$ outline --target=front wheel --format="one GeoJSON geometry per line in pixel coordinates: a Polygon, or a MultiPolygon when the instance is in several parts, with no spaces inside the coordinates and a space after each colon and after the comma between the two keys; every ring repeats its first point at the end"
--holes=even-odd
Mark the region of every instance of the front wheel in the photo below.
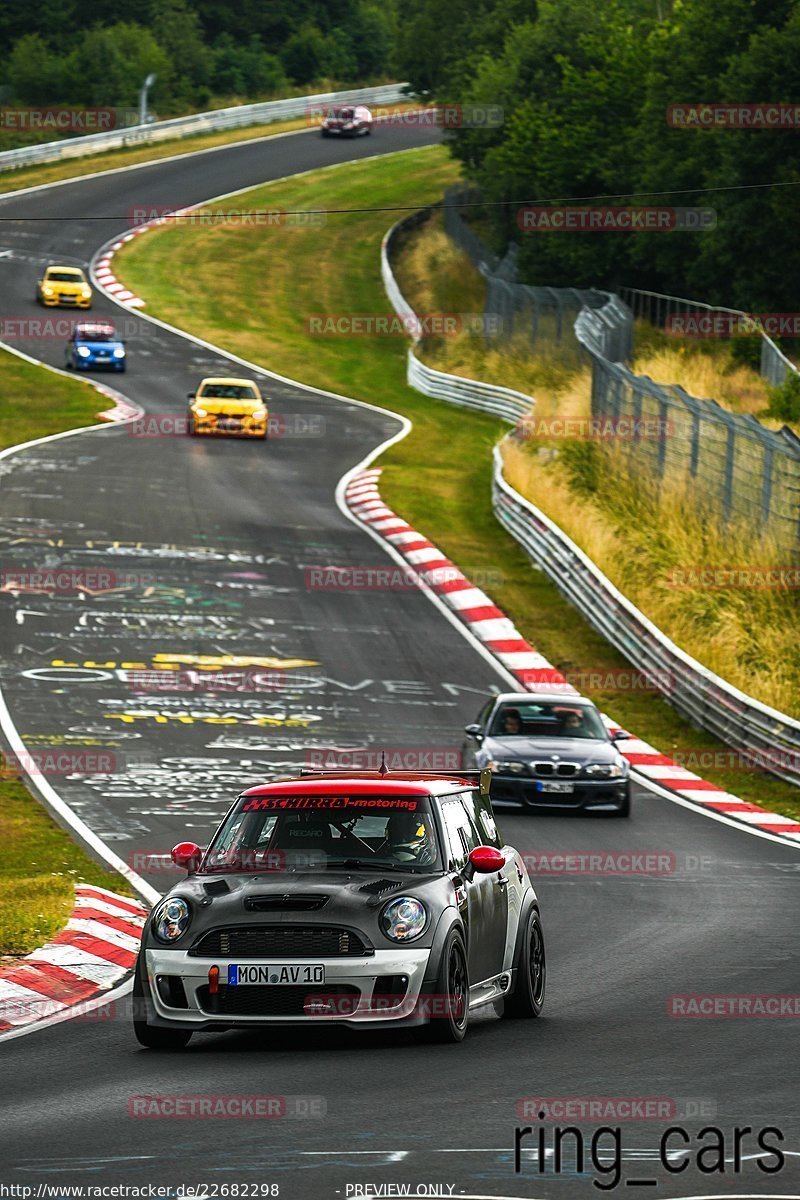
{"type": "Polygon", "coordinates": [[[426,1043],[460,1043],[466,1035],[469,1018],[469,985],[466,953],[461,935],[453,930],[448,936],[443,949],[434,996],[420,996],[420,1003],[431,1002],[431,1010],[426,1024],[414,1030],[416,1040],[426,1043]]]}
{"type": "Polygon", "coordinates": [[[544,1003],[546,980],[546,963],[543,933],[538,912],[534,908],[529,916],[516,967],[515,985],[512,993],[505,998],[504,1017],[512,1019],[539,1017],[544,1003]]]}
{"type": "Polygon", "coordinates": [[[153,1026],[148,1023],[144,990],[140,973],[140,967],[137,962],[132,993],[134,1034],[141,1047],[157,1050],[179,1050],[185,1048],[192,1035],[190,1031],[153,1026]]]}

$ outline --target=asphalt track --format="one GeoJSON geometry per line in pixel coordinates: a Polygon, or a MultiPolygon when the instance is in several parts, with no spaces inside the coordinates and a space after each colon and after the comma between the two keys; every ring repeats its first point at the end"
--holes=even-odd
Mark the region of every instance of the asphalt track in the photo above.
{"type": "MultiPolygon", "coordinates": [[[[593,1182],[613,1183],[613,1147],[593,1161],[589,1143],[597,1122],[562,1118],[555,1125],[580,1125],[587,1139],[583,1171],[568,1151],[560,1169],[527,1138],[518,1176],[513,1165],[514,1126],[539,1124],[525,1098],[658,1098],[656,1121],[606,1120],[621,1130],[621,1190],[666,1196],[800,1194],[800,1118],[797,1019],[678,1019],[667,1014],[670,995],[797,993],[798,850],[724,825],[640,790],[631,821],[502,815],[502,831],[521,851],[636,851],[672,855],[668,871],[657,876],[572,874],[537,879],[550,955],[546,1017],[530,1025],[483,1018],[460,1048],[422,1049],[404,1035],[339,1033],[331,1030],[197,1037],[182,1055],[156,1055],[136,1048],[122,1001],[109,1012],[36,1031],[2,1046],[0,1184],[20,1188],[115,1185],[207,1186],[211,1197],[277,1184],[281,1198],[336,1197],[393,1184],[445,1195],[556,1198],[598,1194],[593,1182]],[[285,1095],[291,1115],[272,1120],[139,1120],[129,1114],[132,1096],[167,1094],[285,1095]],[[788,1157],[777,1175],[757,1169],[755,1133],[745,1135],[741,1171],[732,1162],[735,1126],[780,1128],[788,1157]],[[659,1139],[668,1124],[684,1126],[690,1138],[687,1169],[671,1175],[658,1160],[659,1139]],[[722,1170],[698,1171],[699,1130],[718,1127],[728,1160],[722,1170]]],[[[386,567],[387,557],[333,502],[338,479],[399,428],[394,417],[281,383],[266,387],[287,434],[266,444],[134,436],[120,427],[47,442],[4,460],[0,520],[4,570],[106,571],[95,592],[0,597],[0,651],[4,696],[29,751],[69,749],[74,770],[50,781],[88,825],[158,888],[175,878],[151,860],[185,835],[201,840],[240,787],[304,763],[321,744],[456,749],[485,692],[506,682],[420,592],[412,588],[347,592],[314,587],[310,570],[321,565],[386,567]],[[159,662],[197,673],[187,693],[155,691],[142,672],[159,662]],[[212,692],[202,670],[204,655],[259,673],[212,692]]],[[[0,231],[0,316],[37,319],[32,287],[40,265],[55,259],[85,264],[136,205],[183,204],[325,164],[436,140],[434,131],[393,131],[345,147],[306,133],[185,158],[0,200],[0,231]]],[[[197,378],[232,364],[176,335],[143,323],[128,335],[131,369],[115,383],[150,413],[181,415],[197,378]]],[[[61,364],[62,341],[32,338],[14,344],[44,362],[61,364]]],[[[120,309],[99,297],[94,312],[124,319],[120,309]]]]}

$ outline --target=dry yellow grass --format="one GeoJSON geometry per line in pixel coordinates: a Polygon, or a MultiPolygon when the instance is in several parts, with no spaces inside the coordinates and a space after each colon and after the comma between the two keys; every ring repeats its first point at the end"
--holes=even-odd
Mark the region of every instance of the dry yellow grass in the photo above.
{"type": "Polygon", "coordinates": [[[701,398],[712,398],[722,405],[735,411],[758,415],[768,408],[769,400],[766,383],[755,371],[744,365],[724,366],[719,356],[688,351],[682,346],[645,353],[635,358],[632,369],[638,374],[645,375],[658,382],[679,385],[692,395],[701,398]]]}

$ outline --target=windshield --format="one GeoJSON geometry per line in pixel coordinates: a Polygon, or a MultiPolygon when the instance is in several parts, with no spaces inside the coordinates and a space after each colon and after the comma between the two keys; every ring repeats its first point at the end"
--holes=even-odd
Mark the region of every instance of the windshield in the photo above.
{"type": "Polygon", "coordinates": [[[354,113],[352,109],[346,109],[331,110],[329,113],[329,117],[346,121],[349,121],[353,119],[354,113]]]}
{"type": "Polygon", "coordinates": [[[104,342],[112,342],[117,340],[115,332],[112,328],[102,327],[79,326],[76,331],[76,338],[81,341],[104,342]]]}
{"type": "Polygon", "coordinates": [[[504,705],[498,709],[492,724],[491,737],[561,737],[608,740],[608,735],[597,710],[584,706],[571,706],[560,701],[552,703],[525,703],[504,705]]]}
{"type": "Polygon", "coordinates": [[[83,281],[83,274],[78,270],[56,270],[48,269],[46,276],[47,280],[74,283],[78,283],[83,281]]]}
{"type": "Polygon", "coordinates": [[[202,872],[319,869],[341,866],[354,869],[389,868],[407,871],[428,871],[440,861],[437,837],[428,800],[424,797],[373,796],[279,796],[243,797],[210,844],[201,868],[202,872]]]}
{"type": "Polygon", "coordinates": [[[247,385],[223,383],[205,384],[198,395],[205,399],[219,399],[254,400],[258,398],[255,388],[251,385],[247,385]]]}

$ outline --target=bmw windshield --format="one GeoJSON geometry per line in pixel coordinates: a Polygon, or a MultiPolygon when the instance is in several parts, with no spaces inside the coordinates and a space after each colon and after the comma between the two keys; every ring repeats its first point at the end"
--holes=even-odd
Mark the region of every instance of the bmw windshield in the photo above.
{"type": "Polygon", "coordinates": [[[205,854],[201,872],[241,872],[339,868],[356,870],[378,868],[427,873],[441,862],[437,834],[428,799],[423,796],[342,795],[338,796],[268,796],[243,796],[219,830],[205,854]]]}

